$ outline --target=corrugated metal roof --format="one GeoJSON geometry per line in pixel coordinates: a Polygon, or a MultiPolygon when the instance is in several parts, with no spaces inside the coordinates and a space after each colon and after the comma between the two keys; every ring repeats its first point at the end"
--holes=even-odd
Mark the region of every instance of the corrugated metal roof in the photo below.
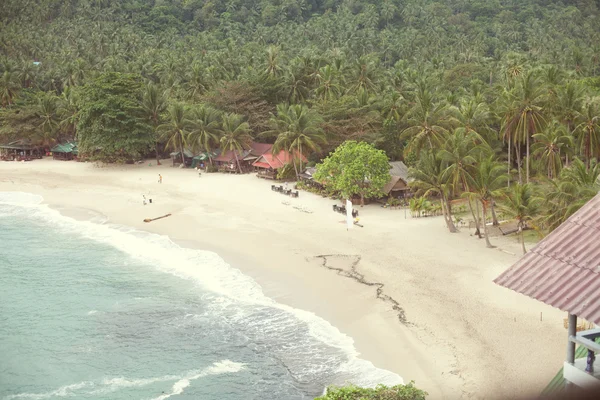
{"type": "Polygon", "coordinates": [[[578,316],[596,324],[600,324],[600,194],[598,194],[549,235],[540,242],[509,269],[493,281],[498,284],[562,310],[578,316]]]}

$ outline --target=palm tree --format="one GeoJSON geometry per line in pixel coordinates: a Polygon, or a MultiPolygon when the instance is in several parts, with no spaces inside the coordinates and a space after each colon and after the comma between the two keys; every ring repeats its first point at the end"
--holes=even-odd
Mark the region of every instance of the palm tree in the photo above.
{"type": "Polygon", "coordinates": [[[556,178],[563,166],[562,159],[562,155],[565,154],[572,145],[572,136],[568,134],[567,127],[554,121],[542,132],[532,135],[536,142],[533,144],[533,154],[539,157],[542,164],[546,165],[547,175],[549,179],[556,178]]]}
{"type": "Polygon", "coordinates": [[[168,107],[167,119],[166,123],[162,124],[157,127],[157,132],[159,132],[163,140],[166,140],[166,147],[176,151],[180,151],[182,162],[185,166],[185,156],[184,151],[187,144],[190,130],[192,123],[189,118],[189,110],[183,103],[175,103],[168,107]]]}
{"type": "Polygon", "coordinates": [[[273,134],[278,134],[272,150],[275,155],[283,149],[289,152],[292,157],[293,164],[297,178],[301,172],[303,153],[306,148],[316,152],[320,149],[319,145],[325,142],[323,132],[320,126],[322,119],[317,113],[309,109],[304,105],[291,105],[279,104],[277,107],[277,115],[271,115],[270,123],[273,130],[265,132],[266,135],[273,134]],[[299,165],[297,166],[295,159],[297,154],[299,161],[299,165]]]}
{"type": "Polygon", "coordinates": [[[185,84],[187,92],[187,97],[192,100],[197,100],[201,94],[205,92],[206,90],[205,78],[204,77],[203,66],[197,62],[192,65],[189,75],[188,80],[185,84]]]}
{"type": "Polygon", "coordinates": [[[59,124],[61,129],[69,139],[76,139],[77,134],[76,129],[79,116],[79,110],[77,104],[78,99],[75,91],[70,88],[72,87],[65,87],[60,97],[59,108],[58,112],[61,119],[59,124]]]}
{"type": "MultiPolygon", "coordinates": [[[[451,136],[449,136],[443,147],[438,153],[440,158],[449,164],[444,171],[445,178],[451,182],[453,187],[456,191],[461,190],[466,193],[470,190],[469,183],[472,179],[473,170],[476,163],[480,156],[486,149],[483,145],[477,143],[478,136],[476,133],[470,132],[465,135],[462,131],[457,128],[451,136]]],[[[481,237],[480,229],[478,219],[475,215],[472,205],[471,199],[469,198],[469,207],[476,224],[476,236],[481,237]]]]}
{"type": "Polygon", "coordinates": [[[452,218],[449,196],[453,190],[452,185],[448,178],[450,174],[444,173],[447,167],[446,162],[430,150],[421,152],[419,162],[416,167],[409,169],[409,176],[415,179],[411,184],[413,188],[417,189],[417,193],[423,196],[438,195],[441,197],[441,203],[442,211],[447,227],[451,233],[458,232],[452,218]]]}
{"type": "Polygon", "coordinates": [[[592,158],[600,156],[600,109],[598,99],[596,98],[587,101],[583,108],[583,111],[580,118],[582,122],[576,126],[575,131],[578,138],[580,152],[583,156],[585,158],[586,166],[589,166],[592,158]]]}
{"type": "Polygon", "coordinates": [[[193,111],[193,121],[189,141],[191,143],[192,149],[204,151],[208,154],[209,161],[212,166],[212,157],[211,152],[215,145],[219,143],[219,138],[220,116],[216,110],[207,106],[202,105],[193,111]]]}
{"type": "Polygon", "coordinates": [[[416,101],[413,107],[406,115],[405,119],[409,127],[403,130],[400,136],[400,140],[409,140],[408,150],[418,154],[425,146],[430,150],[442,144],[448,132],[444,125],[446,107],[444,104],[434,102],[433,94],[427,90],[419,90],[416,97],[416,101]]]}
{"type": "Polygon", "coordinates": [[[593,158],[588,165],[576,157],[571,164],[562,170],[558,179],[550,181],[550,185],[542,196],[543,206],[543,212],[540,218],[540,224],[545,226],[550,232],[561,224],[588,201],[597,194],[600,189],[600,164],[593,158]]]}
{"type": "Polygon", "coordinates": [[[266,67],[264,72],[267,76],[274,77],[280,75],[282,69],[279,63],[279,48],[274,46],[268,46],[267,51],[266,67]]]}
{"type": "Polygon", "coordinates": [[[41,121],[40,125],[41,131],[41,140],[40,144],[45,147],[50,145],[57,141],[57,134],[60,120],[58,113],[58,97],[51,93],[44,93],[38,100],[37,113],[41,121]]]}
{"type": "Polygon", "coordinates": [[[518,144],[517,156],[520,158],[520,143],[526,143],[526,182],[529,182],[530,170],[530,140],[532,135],[538,132],[542,129],[545,122],[543,111],[544,99],[545,91],[538,78],[533,72],[529,72],[521,76],[515,89],[510,91],[505,91],[506,100],[509,104],[508,109],[503,118],[503,129],[505,138],[512,139],[513,142],[518,144]]]}
{"type": "Polygon", "coordinates": [[[249,146],[252,139],[249,133],[250,129],[249,124],[243,120],[243,117],[237,114],[232,113],[228,113],[223,116],[221,129],[220,131],[222,135],[220,140],[222,151],[232,151],[235,156],[237,166],[240,173],[242,173],[241,167],[238,156],[238,153],[240,153],[249,146]]]}
{"type": "Polygon", "coordinates": [[[509,216],[517,220],[517,226],[522,246],[523,254],[527,253],[524,240],[524,229],[528,222],[532,221],[538,214],[540,209],[541,203],[539,198],[534,195],[533,187],[529,184],[517,184],[511,187],[500,206],[501,210],[509,216]]]}
{"type": "Polygon", "coordinates": [[[316,96],[320,98],[325,102],[332,99],[336,98],[341,92],[341,88],[339,84],[338,75],[335,69],[328,65],[325,66],[320,68],[318,71],[316,78],[318,82],[318,85],[315,91],[316,96]]]}
{"type": "Polygon", "coordinates": [[[10,71],[6,70],[0,76],[0,104],[3,108],[11,105],[19,90],[20,86],[14,73],[10,71]]]}
{"type": "Polygon", "coordinates": [[[495,160],[495,158],[492,154],[491,156],[482,157],[479,161],[476,169],[470,179],[469,186],[471,189],[471,195],[481,202],[483,214],[483,224],[487,248],[495,247],[490,243],[486,219],[487,221],[487,210],[489,205],[502,194],[501,189],[506,183],[508,178],[503,165],[495,160]]]}
{"type": "Polygon", "coordinates": [[[167,107],[167,101],[165,93],[156,85],[152,83],[147,85],[143,94],[141,106],[146,119],[149,120],[154,130],[156,159],[157,165],[160,165],[159,144],[161,133],[158,128],[161,122],[161,116],[167,107]]]}

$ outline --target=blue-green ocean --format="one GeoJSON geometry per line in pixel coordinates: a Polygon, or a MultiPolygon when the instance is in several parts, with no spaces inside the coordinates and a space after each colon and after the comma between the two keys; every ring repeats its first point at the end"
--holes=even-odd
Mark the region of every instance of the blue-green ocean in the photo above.
{"type": "Polygon", "coordinates": [[[348,382],[364,385],[401,383],[401,378],[358,358],[351,339],[314,314],[279,304],[264,296],[258,284],[225,262],[215,253],[181,248],[165,237],[110,224],[100,216],[88,221],[75,221],[42,204],[43,198],[27,193],[0,193],[0,399],[168,399],[310,399],[321,394],[327,385],[348,382]]]}

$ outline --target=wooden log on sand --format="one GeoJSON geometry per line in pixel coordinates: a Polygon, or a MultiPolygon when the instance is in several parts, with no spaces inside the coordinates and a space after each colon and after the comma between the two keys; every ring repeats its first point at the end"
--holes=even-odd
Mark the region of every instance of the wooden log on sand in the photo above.
{"type": "Polygon", "coordinates": [[[153,219],[148,218],[144,219],[144,222],[148,223],[156,220],[161,219],[172,215],[170,213],[156,218],[151,218],[153,219]]]}

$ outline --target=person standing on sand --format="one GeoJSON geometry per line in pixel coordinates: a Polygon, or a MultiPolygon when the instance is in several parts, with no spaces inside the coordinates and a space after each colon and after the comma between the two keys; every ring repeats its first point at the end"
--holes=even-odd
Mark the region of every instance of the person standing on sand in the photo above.
{"type": "Polygon", "coordinates": [[[162,184],[162,175],[160,174],[157,175],[159,176],[158,183],[162,184]]]}

